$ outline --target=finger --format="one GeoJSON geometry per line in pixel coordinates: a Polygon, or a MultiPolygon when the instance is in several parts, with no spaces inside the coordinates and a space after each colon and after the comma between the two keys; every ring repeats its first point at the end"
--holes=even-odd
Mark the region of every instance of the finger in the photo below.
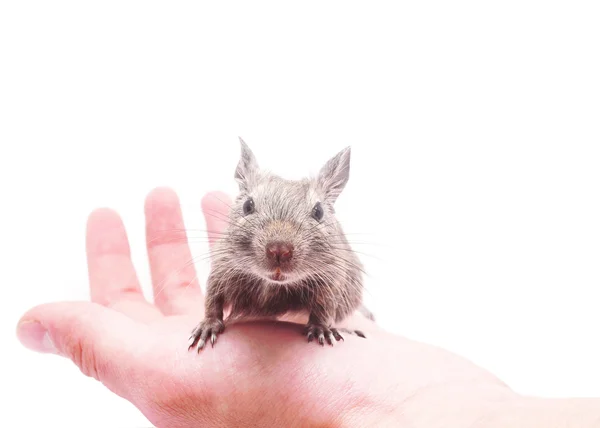
{"type": "Polygon", "coordinates": [[[117,213],[109,209],[98,209],[89,216],[87,225],[86,242],[88,270],[90,282],[91,301],[112,308],[140,321],[148,321],[156,319],[162,315],[159,310],[145,300],[130,255],[130,248],[124,226],[121,219],[117,213]]]}
{"type": "Polygon", "coordinates": [[[131,397],[129,385],[135,385],[137,373],[142,364],[135,351],[149,340],[145,325],[137,322],[123,314],[94,303],[84,302],[68,302],[47,304],[35,307],[22,316],[17,327],[17,336],[24,346],[38,352],[60,355],[70,359],[87,376],[97,379],[115,393],[125,398],[131,397]]]}
{"type": "Polygon", "coordinates": [[[222,236],[226,229],[228,224],[228,216],[232,203],[231,198],[225,193],[216,191],[207,193],[202,200],[202,209],[205,219],[209,242],[211,246],[222,236]]]}
{"type": "Polygon", "coordinates": [[[147,196],[145,206],[147,248],[154,293],[154,301],[156,306],[166,315],[197,313],[202,312],[203,300],[201,291],[188,242],[178,197],[173,190],[166,188],[156,188],[147,196]]]}

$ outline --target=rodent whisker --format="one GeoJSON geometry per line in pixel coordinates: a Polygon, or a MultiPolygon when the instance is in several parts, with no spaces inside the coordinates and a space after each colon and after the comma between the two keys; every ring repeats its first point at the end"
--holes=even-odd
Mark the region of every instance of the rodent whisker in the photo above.
{"type": "Polygon", "coordinates": [[[307,231],[309,233],[321,226],[324,227],[336,226],[337,225],[340,229],[344,229],[343,228],[340,222],[334,217],[328,223],[327,221],[323,222],[317,222],[312,228],[307,231]]]}
{"type": "MultiPolygon", "coordinates": [[[[316,272],[321,272],[323,275],[327,272],[331,272],[340,274],[343,278],[347,273],[344,267],[339,265],[335,262],[329,262],[313,261],[309,263],[310,269],[316,272]]],[[[332,276],[330,279],[331,280],[335,279],[332,276]]]]}
{"type": "Polygon", "coordinates": [[[339,236],[356,235],[374,235],[376,236],[378,234],[363,232],[344,232],[346,233],[334,234],[328,236],[339,236]]]}
{"type": "Polygon", "coordinates": [[[232,206],[226,202],[222,200],[222,199],[211,193],[212,194],[208,194],[208,196],[213,197],[215,199],[216,199],[224,205],[231,209],[232,209],[232,206]]]}
{"type": "MultiPolygon", "coordinates": [[[[174,237],[170,238],[165,238],[167,239],[160,238],[160,242],[161,244],[182,243],[205,243],[210,242],[210,238],[198,237],[194,237],[190,238],[186,237],[174,237]]],[[[151,244],[159,240],[159,239],[152,239],[146,244],[151,244]]]]}
{"type": "Polygon", "coordinates": [[[359,238],[361,242],[366,242],[376,244],[380,244],[380,240],[374,241],[362,238],[356,235],[363,235],[358,233],[356,234],[346,234],[342,233],[340,234],[332,234],[327,236],[330,238],[341,238],[341,240],[345,240],[349,242],[360,242],[354,240],[359,238]]]}
{"type": "Polygon", "coordinates": [[[301,222],[300,222],[296,231],[297,235],[300,232],[301,228],[304,224],[307,218],[308,217],[304,217],[301,222]]]}
{"type": "Polygon", "coordinates": [[[232,252],[228,250],[224,250],[216,252],[214,251],[210,251],[197,256],[194,256],[193,260],[196,262],[202,262],[216,257],[225,255],[232,254],[232,252]]]}
{"type": "Polygon", "coordinates": [[[189,237],[189,232],[200,232],[209,233],[217,235],[226,235],[229,233],[225,231],[210,230],[208,229],[187,229],[176,228],[172,229],[160,229],[155,231],[160,234],[147,242],[151,243],[160,239],[171,233],[175,236],[179,236],[180,238],[189,237]]]}
{"type": "MultiPolygon", "coordinates": [[[[161,281],[161,283],[157,284],[158,291],[155,293],[154,297],[155,301],[157,297],[163,292],[166,287],[167,280],[172,277],[173,274],[177,274],[181,272],[182,270],[191,265],[195,262],[193,257],[191,260],[185,263],[178,269],[172,272],[161,281]]],[[[197,279],[197,273],[184,288],[187,290],[193,281],[197,279]]]]}
{"type": "Polygon", "coordinates": [[[338,259],[343,261],[348,264],[354,268],[358,270],[362,273],[367,276],[371,276],[369,274],[362,265],[358,264],[347,259],[343,258],[338,255],[335,255],[333,256],[338,258],[338,259]]]}
{"type": "Polygon", "coordinates": [[[371,257],[383,262],[384,260],[377,256],[367,253],[355,250],[351,248],[344,248],[331,246],[336,250],[337,250],[349,252],[357,254],[360,254],[369,257],[371,257]]]}
{"type": "Polygon", "coordinates": [[[207,215],[222,221],[228,225],[234,228],[240,228],[245,231],[245,225],[236,224],[231,221],[230,219],[207,211],[206,213],[205,211],[205,215],[207,215]]]}
{"type": "Polygon", "coordinates": [[[336,282],[331,278],[329,278],[328,274],[323,271],[315,270],[312,275],[320,285],[321,289],[325,289],[329,297],[333,300],[335,299],[335,295],[331,287],[336,282]]]}
{"type": "Polygon", "coordinates": [[[333,252],[328,252],[325,254],[333,258],[338,261],[345,263],[358,270],[364,274],[368,276],[368,274],[364,269],[363,267],[349,260],[348,260],[333,252]]]}
{"type": "Polygon", "coordinates": [[[328,280],[333,282],[338,281],[342,278],[342,279],[346,279],[346,284],[351,286],[354,291],[360,291],[362,288],[360,283],[355,280],[351,278],[347,277],[347,272],[344,267],[342,267],[336,264],[327,264],[318,262],[310,266],[315,272],[319,272],[321,276],[326,276],[328,280]],[[337,273],[341,277],[336,279],[331,274],[325,273],[333,270],[333,273],[337,273]]]}
{"type": "Polygon", "coordinates": [[[324,223],[318,223],[302,233],[302,239],[301,237],[300,241],[302,244],[313,239],[313,238],[317,237],[314,232],[320,227],[327,227],[336,223],[334,222],[330,223],[332,224],[324,223]]]}
{"type": "MultiPolygon", "coordinates": [[[[186,243],[189,244],[201,244],[210,243],[210,239],[207,237],[194,237],[190,238],[186,237],[174,237],[170,238],[156,238],[148,241],[146,245],[150,245],[160,240],[160,244],[186,243]]],[[[218,239],[222,239],[225,237],[217,238],[218,239]]]]}
{"type": "MultiPolygon", "coordinates": [[[[211,254],[204,254],[199,256],[193,257],[185,263],[180,267],[172,272],[166,277],[157,285],[158,290],[155,295],[155,299],[161,294],[164,289],[169,278],[170,278],[175,274],[180,273],[184,269],[189,266],[201,261],[205,260],[211,257],[211,254]]],[[[197,273],[194,278],[190,281],[186,288],[197,278],[197,273]]]]}
{"type": "Polygon", "coordinates": [[[206,209],[204,213],[205,215],[209,215],[209,216],[223,221],[227,223],[228,224],[233,224],[228,216],[219,211],[210,209],[206,209]]]}
{"type": "Polygon", "coordinates": [[[204,229],[179,228],[174,228],[172,229],[158,229],[157,232],[205,232],[217,234],[225,234],[228,232],[212,230],[204,229]]]}
{"type": "MultiPolygon", "coordinates": [[[[233,227],[245,227],[238,224],[233,223],[229,217],[216,210],[206,209],[205,211],[205,215],[208,215],[220,220],[233,227]]],[[[248,217],[246,219],[250,224],[254,226],[258,226],[254,221],[248,217]]]]}
{"type": "Polygon", "coordinates": [[[330,222],[322,222],[324,223],[318,222],[313,226],[304,233],[310,234],[316,230],[321,227],[327,227],[335,225],[335,220],[334,220],[330,222]]]}
{"type": "Polygon", "coordinates": [[[355,245],[353,244],[360,245],[367,245],[382,246],[386,246],[388,245],[374,242],[363,241],[341,240],[339,241],[329,241],[330,243],[335,244],[344,244],[355,245]]]}

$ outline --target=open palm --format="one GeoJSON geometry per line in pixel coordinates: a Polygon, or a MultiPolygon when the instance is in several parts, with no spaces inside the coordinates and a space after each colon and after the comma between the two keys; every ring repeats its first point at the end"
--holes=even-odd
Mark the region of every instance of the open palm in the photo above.
{"type": "MultiPolygon", "coordinates": [[[[87,251],[92,302],[70,302],[45,304],[31,309],[19,320],[18,335],[25,345],[38,351],[58,353],[72,360],[85,375],[94,377],[115,393],[132,402],[157,427],[261,426],[286,427],[335,426],[413,426],[417,427],[470,426],[493,412],[497,404],[515,398],[515,394],[495,377],[466,360],[449,352],[390,334],[357,313],[346,324],[367,333],[367,339],[347,335],[333,346],[308,343],[302,333],[302,325],[290,322],[253,322],[228,326],[213,349],[210,345],[200,352],[188,351],[188,336],[203,315],[203,296],[191,259],[178,199],[172,190],[160,188],[152,192],[146,199],[147,244],[154,292],[154,304],[145,300],[131,260],[128,240],[121,220],[115,212],[103,208],[90,215],[87,233],[87,251]]],[[[226,205],[218,202],[229,198],[222,194],[210,194],[202,200],[210,243],[223,230],[226,205]]]]}

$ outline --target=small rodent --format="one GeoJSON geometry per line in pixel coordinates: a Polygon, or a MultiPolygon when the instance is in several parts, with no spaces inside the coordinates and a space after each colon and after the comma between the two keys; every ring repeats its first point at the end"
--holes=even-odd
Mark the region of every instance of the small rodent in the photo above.
{"type": "Polygon", "coordinates": [[[362,265],[349,243],[335,215],[334,203],[348,182],[351,150],[347,147],[332,158],[321,168],[317,177],[298,180],[287,180],[260,169],[253,153],[240,137],[241,155],[235,173],[235,178],[239,186],[239,193],[230,208],[227,229],[216,242],[212,251],[212,264],[206,287],[205,318],[192,330],[190,349],[197,346],[199,353],[209,339],[213,346],[225,327],[223,317],[225,308],[231,308],[227,321],[244,318],[275,318],[289,312],[303,312],[309,316],[304,332],[309,343],[315,338],[320,345],[342,340],[342,331],[365,338],[361,331],[332,327],[359,309],[369,319],[375,319],[362,303],[363,288],[362,265]]]}

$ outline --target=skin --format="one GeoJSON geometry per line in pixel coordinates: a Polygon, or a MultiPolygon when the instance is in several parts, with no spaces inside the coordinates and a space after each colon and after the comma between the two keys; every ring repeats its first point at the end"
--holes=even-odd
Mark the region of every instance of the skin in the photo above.
{"type": "MultiPolygon", "coordinates": [[[[211,352],[196,353],[187,349],[187,333],[203,313],[203,295],[192,265],[188,265],[191,255],[183,231],[175,240],[172,233],[167,240],[162,230],[184,230],[178,199],[171,189],[159,188],[148,194],[145,207],[148,250],[154,294],[154,303],[145,300],[131,261],[128,240],[121,220],[116,212],[104,208],[90,214],[87,230],[87,248],[91,302],[65,302],[44,304],[28,310],[18,323],[17,334],[23,345],[36,351],[61,355],[71,360],[84,374],[100,381],[111,391],[130,401],[157,427],[364,427],[368,426],[426,428],[446,427],[600,427],[600,399],[541,399],[520,396],[493,375],[463,358],[439,348],[390,334],[357,312],[346,323],[367,332],[368,340],[349,335],[335,347],[310,346],[302,334],[302,325],[288,322],[250,322],[230,326],[211,352]]],[[[225,211],[216,199],[228,200],[226,195],[218,193],[205,196],[202,203],[208,231],[223,231],[225,224],[206,212],[225,211]]],[[[216,235],[211,232],[209,239],[212,244],[216,235]]]]}

